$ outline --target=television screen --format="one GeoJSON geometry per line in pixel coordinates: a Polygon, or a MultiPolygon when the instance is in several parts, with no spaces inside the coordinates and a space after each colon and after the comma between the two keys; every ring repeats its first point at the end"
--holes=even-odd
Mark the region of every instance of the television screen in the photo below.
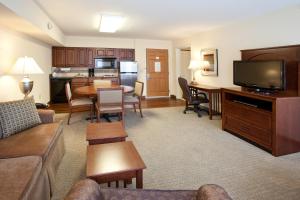
{"type": "Polygon", "coordinates": [[[233,61],[234,71],[234,84],[239,86],[250,87],[259,89],[278,90],[284,90],[285,86],[285,66],[283,60],[272,60],[268,61],[233,61]]]}

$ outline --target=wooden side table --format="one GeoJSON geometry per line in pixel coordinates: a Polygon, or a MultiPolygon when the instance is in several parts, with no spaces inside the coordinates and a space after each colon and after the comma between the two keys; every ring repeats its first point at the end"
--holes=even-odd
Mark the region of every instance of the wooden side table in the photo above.
{"type": "Polygon", "coordinates": [[[124,187],[128,180],[131,180],[132,178],[136,178],[136,188],[143,188],[143,171],[146,167],[142,159],[131,141],[123,142],[112,143],[97,145],[89,145],[87,148],[87,164],[86,173],[87,177],[92,179],[99,183],[111,183],[109,182],[124,180],[124,187]]]}
{"type": "Polygon", "coordinates": [[[121,122],[114,122],[110,123],[89,123],[87,127],[86,134],[86,139],[89,143],[89,145],[100,144],[118,142],[125,141],[125,140],[128,135],[127,135],[121,122]]]}

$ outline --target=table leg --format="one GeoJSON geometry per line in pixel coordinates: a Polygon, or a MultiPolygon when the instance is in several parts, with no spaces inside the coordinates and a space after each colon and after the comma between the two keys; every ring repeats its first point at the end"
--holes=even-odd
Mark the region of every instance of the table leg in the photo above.
{"type": "Polygon", "coordinates": [[[127,188],[127,182],[126,184],[127,180],[123,180],[124,184],[124,188],[127,188]]]}
{"type": "Polygon", "coordinates": [[[212,120],[212,99],[213,101],[212,97],[212,93],[210,92],[209,92],[209,119],[212,120]]]}
{"type": "Polygon", "coordinates": [[[137,170],[136,173],[136,188],[142,189],[143,187],[143,170],[137,170]]]}

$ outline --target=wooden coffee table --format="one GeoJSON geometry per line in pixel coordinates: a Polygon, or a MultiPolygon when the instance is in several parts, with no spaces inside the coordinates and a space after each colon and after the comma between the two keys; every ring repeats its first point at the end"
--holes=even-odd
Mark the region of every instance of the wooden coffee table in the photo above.
{"type": "Polygon", "coordinates": [[[117,142],[125,141],[125,138],[129,135],[127,135],[121,122],[113,122],[111,123],[89,123],[87,127],[86,135],[86,139],[89,143],[89,145],[98,144],[110,143],[117,142]]]}
{"type": "Polygon", "coordinates": [[[136,188],[143,188],[143,171],[146,167],[144,163],[136,149],[131,141],[121,142],[96,145],[89,145],[87,148],[87,177],[92,179],[99,183],[109,183],[115,181],[124,180],[124,185],[133,178],[136,178],[136,188]]]}

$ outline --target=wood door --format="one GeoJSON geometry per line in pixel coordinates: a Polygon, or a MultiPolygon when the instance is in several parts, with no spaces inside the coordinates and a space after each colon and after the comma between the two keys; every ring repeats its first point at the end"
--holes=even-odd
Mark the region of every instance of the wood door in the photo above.
{"type": "Polygon", "coordinates": [[[78,63],[78,58],[76,48],[66,48],[66,66],[69,67],[76,67],[78,63]]]}
{"type": "Polygon", "coordinates": [[[65,59],[65,48],[61,47],[53,47],[52,50],[52,66],[55,67],[64,67],[66,66],[65,59]]]}
{"type": "Polygon", "coordinates": [[[169,77],[168,54],[168,50],[166,49],[148,49],[146,50],[147,60],[147,96],[169,96],[169,77]]]}

